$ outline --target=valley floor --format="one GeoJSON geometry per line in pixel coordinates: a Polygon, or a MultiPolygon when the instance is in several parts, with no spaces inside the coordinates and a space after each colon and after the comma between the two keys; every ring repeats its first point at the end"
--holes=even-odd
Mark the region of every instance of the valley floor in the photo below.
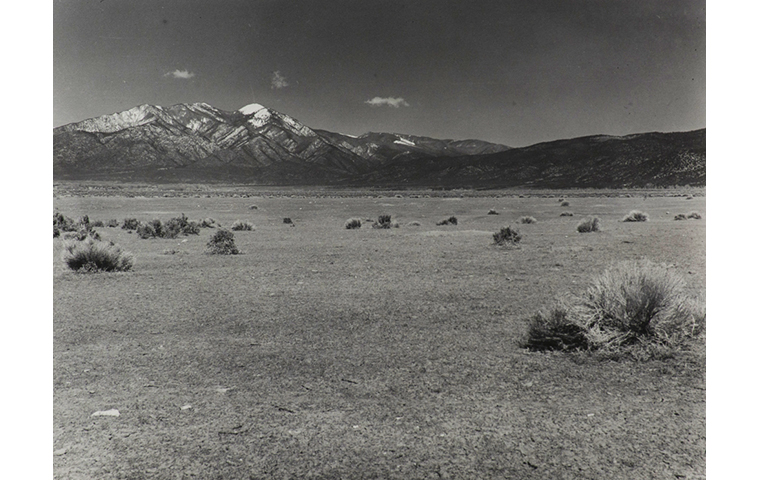
{"type": "Polygon", "coordinates": [[[241,255],[214,256],[203,253],[213,229],[182,238],[145,240],[119,228],[97,228],[101,235],[136,255],[132,272],[77,275],[61,262],[62,240],[54,238],[54,470],[58,479],[113,478],[537,478],[705,478],[705,354],[703,348],[670,359],[644,362],[600,360],[584,354],[532,353],[520,347],[528,318],[560,295],[583,291],[591,277],[615,262],[643,258],[666,264],[685,278],[696,295],[705,294],[705,220],[673,221],[676,213],[705,212],[705,197],[567,193],[568,207],[542,195],[486,195],[440,198],[406,194],[265,196],[228,195],[110,196],[56,196],[55,209],[70,218],[88,215],[91,220],[173,218],[183,213],[193,220],[210,217],[226,227],[236,220],[251,221],[257,228],[234,233],[241,255]],[[492,233],[507,224],[517,225],[524,236],[518,248],[492,246],[492,233]],[[574,228],[586,216],[599,216],[603,231],[581,235],[574,228]],[[372,230],[366,221],[388,213],[401,228],[372,230]],[[634,208],[649,213],[648,222],[626,223],[619,221],[634,208]],[[362,229],[346,230],[343,223],[354,216],[365,220],[362,229]],[[436,226],[436,221],[456,215],[457,226],[436,226]],[[539,223],[519,226],[515,220],[530,214],[539,223]],[[91,416],[115,408],[120,416],[91,416]]]}

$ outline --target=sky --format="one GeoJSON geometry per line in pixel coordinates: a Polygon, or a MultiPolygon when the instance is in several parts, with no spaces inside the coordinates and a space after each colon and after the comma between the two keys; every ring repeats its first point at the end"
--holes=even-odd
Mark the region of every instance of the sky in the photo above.
{"type": "Polygon", "coordinates": [[[371,131],[400,133],[454,139],[474,138],[514,146],[594,134],[621,135],[652,131],[686,131],[706,127],[706,11],[704,1],[664,0],[468,0],[378,0],[371,2],[352,0],[56,0],[53,7],[53,121],[56,126],[129,109],[140,104],[168,105],[201,102],[229,111],[255,102],[291,116],[314,128],[356,135],[371,131]]]}

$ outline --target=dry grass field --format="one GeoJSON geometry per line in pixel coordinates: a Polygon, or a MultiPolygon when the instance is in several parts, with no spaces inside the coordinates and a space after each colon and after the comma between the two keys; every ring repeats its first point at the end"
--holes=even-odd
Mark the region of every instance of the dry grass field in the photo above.
{"type": "Polygon", "coordinates": [[[70,218],[164,220],[184,214],[195,221],[209,216],[228,229],[236,219],[254,224],[255,230],[233,232],[241,255],[206,255],[203,250],[214,229],[174,239],[143,239],[120,228],[96,228],[100,235],[135,255],[134,266],[130,272],[82,274],[69,271],[61,260],[62,239],[53,240],[54,312],[54,470],[58,479],[116,478],[121,479],[453,478],[590,479],[705,478],[705,346],[669,359],[642,361],[602,359],[586,353],[532,353],[521,347],[529,317],[564,293],[581,293],[592,277],[617,261],[647,258],[681,273],[695,295],[705,292],[705,197],[569,196],[571,217],[557,199],[534,196],[435,198],[280,196],[195,198],[59,197],[53,202],[57,210],[70,218]],[[491,234],[508,224],[518,226],[523,239],[517,247],[495,247],[491,234]],[[576,225],[589,215],[601,218],[601,232],[577,233],[576,225]],[[372,229],[367,221],[389,213],[400,228],[372,229]],[[647,222],[622,222],[631,209],[648,213],[647,222]],[[700,212],[704,218],[673,221],[676,213],[700,212]],[[346,219],[362,218],[360,229],[345,229],[346,219]],[[436,226],[436,222],[456,215],[458,225],[436,226]],[[536,217],[535,224],[518,224],[521,216],[536,217]],[[115,408],[120,416],[91,416],[115,408]]]}

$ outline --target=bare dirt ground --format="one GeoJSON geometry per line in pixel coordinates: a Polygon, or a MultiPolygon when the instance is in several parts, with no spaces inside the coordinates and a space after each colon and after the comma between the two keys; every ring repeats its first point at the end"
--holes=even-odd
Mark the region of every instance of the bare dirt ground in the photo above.
{"type": "Polygon", "coordinates": [[[696,295],[705,292],[705,220],[673,221],[675,213],[705,212],[705,197],[568,196],[570,207],[561,207],[557,198],[507,196],[464,198],[328,197],[186,198],[56,197],[56,210],[72,218],[87,214],[91,220],[172,218],[184,213],[191,219],[211,217],[227,227],[240,218],[256,225],[255,231],[234,233],[241,256],[211,256],[203,253],[212,229],[202,229],[200,236],[144,240],[119,228],[97,228],[100,234],[136,255],[134,270],[126,273],[76,274],[60,261],[62,241],[54,238],[54,471],[58,479],[121,478],[404,478],[705,478],[705,349],[664,360],[644,362],[600,360],[585,354],[530,353],[519,346],[528,317],[565,292],[579,293],[593,276],[615,261],[645,258],[664,263],[683,275],[696,295]],[[539,223],[519,226],[524,238],[518,249],[492,246],[491,233],[525,215],[535,216],[539,223]],[[373,218],[386,212],[401,223],[397,230],[343,229],[348,217],[373,218]],[[587,214],[601,217],[602,232],[579,234],[574,227],[587,214]],[[619,220],[633,208],[649,213],[649,222],[625,223],[619,220]],[[454,214],[458,226],[434,226],[454,214]],[[120,416],[91,416],[115,408],[120,416]],[[283,223],[283,217],[293,218],[294,228],[283,223]],[[491,207],[501,215],[486,215],[491,207]],[[559,217],[569,209],[574,217],[559,217]]]}

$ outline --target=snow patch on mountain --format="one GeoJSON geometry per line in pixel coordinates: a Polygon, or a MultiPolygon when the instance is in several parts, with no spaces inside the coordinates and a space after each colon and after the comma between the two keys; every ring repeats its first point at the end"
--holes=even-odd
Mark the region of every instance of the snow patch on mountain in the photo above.
{"type": "Polygon", "coordinates": [[[94,133],[98,132],[103,133],[112,133],[129,128],[138,126],[153,122],[156,118],[154,114],[155,108],[150,105],[143,105],[121,112],[85,120],[74,125],[77,130],[94,133]]]}
{"type": "Polygon", "coordinates": [[[247,105],[239,109],[239,112],[245,115],[249,115],[254,114],[260,111],[261,110],[266,110],[266,107],[263,106],[257,103],[253,103],[248,105],[247,105]]]}
{"type": "Polygon", "coordinates": [[[398,139],[393,142],[393,143],[401,145],[410,146],[416,146],[416,144],[409,140],[399,137],[398,138],[398,139]]]}

